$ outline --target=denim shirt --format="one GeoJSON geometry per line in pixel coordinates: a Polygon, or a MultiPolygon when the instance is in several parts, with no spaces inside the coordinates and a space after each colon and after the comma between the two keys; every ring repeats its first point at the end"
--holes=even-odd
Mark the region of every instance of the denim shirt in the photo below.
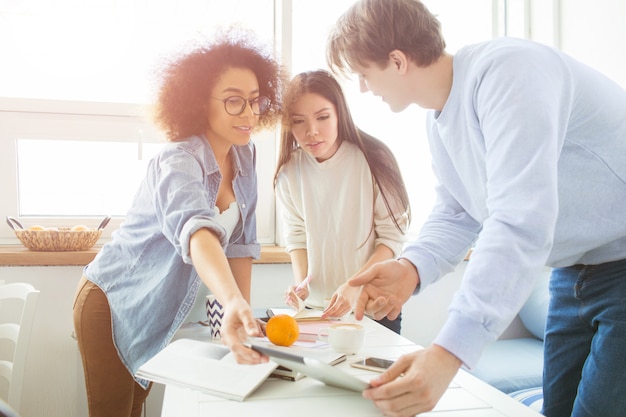
{"type": "MultiPolygon", "coordinates": [[[[146,176],[141,184],[124,222],[84,271],[86,278],[100,287],[106,295],[111,309],[114,342],[122,361],[133,375],[140,366],[168,344],[191,310],[201,283],[190,258],[189,245],[191,236],[201,228],[206,228],[217,234],[228,258],[246,257],[260,258],[260,247],[256,238],[256,221],[255,212],[257,201],[256,153],[252,142],[245,146],[232,146],[230,153],[235,171],[233,186],[241,217],[228,242],[226,230],[216,221],[215,205],[218,190],[222,178],[212,149],[204,136],[194,136],[182,142],[169,143],[149,164],[146,176]]],[[[137,379],[145,388],[148,382],[137,379]]]]}

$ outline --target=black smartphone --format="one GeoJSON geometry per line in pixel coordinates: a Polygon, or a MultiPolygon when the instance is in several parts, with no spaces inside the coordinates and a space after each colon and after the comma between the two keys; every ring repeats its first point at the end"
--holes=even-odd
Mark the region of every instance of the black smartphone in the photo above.
{"type": "Polygon", "coordinates": [[[395,362],[392,360],[374,357],[367,357],[363,359],[353,362],[350,364],[352,367],[374,371],[379,372],[383,372],[391,366],[395,362]]]}

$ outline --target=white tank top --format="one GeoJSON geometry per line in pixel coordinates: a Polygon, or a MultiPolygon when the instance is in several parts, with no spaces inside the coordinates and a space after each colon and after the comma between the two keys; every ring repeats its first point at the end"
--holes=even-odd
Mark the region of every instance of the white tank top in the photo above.
{"type": "Polygon", "coordinates": [[[240,212],[239,207],[237,201],[233,201],[226,210],[220,213],[219,207],[215,207],[215,218],[216,222],[222,226],[226,230],[227,238],[228,242],[240,218],[240,212]]]}

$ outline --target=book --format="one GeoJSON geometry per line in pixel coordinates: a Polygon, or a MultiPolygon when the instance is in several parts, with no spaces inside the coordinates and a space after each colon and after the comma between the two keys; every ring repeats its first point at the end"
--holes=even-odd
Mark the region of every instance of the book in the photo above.
{"type": "Polygon", "coordinates": [[[295,318],[297,322],[308,321],[330,321],[327,319],[322,319],[321,317],[323,310],[314,309],[310,308],[305,308],[299,311],[291,308],[268,308],[266,314],[270,318],[275,315],[284,314],[289,315],[295,318]]]}
{"type": "Polygon", "coordinates": [[[279,365],[269,376],[272,377],[286,380],[291,381],[296,381],[302,379],[305,375],[300,372],[294,371],[281,365],[279,365]]]}
{"type": "Polygon", "coordinates": [[[254,365],[238,364],[228,347],[209,342],[190,339],[180,339],[171,343],[138,369],[136,376],[156,383],[176,385],[201,391],[208,394],[237,401],[244,401],[277,367],[277,363],[271,362],[254,365]]]}
{"type": "MultiPolygon", "coordinates": [[[[306,376],[303,373],[293,370],[281,365],[280,365],[269,375],[272,377],[278,378],[290,381],[296,381],[301,379],[306,376]]],[[[346,355],[337,353],[335,355],[329,356],[325,358],[323,357],[318,357],[315,355],[306,355],[309,357],[320,359],[330,365],[335,365],[342,362],[346,360],[346,355]]]]}

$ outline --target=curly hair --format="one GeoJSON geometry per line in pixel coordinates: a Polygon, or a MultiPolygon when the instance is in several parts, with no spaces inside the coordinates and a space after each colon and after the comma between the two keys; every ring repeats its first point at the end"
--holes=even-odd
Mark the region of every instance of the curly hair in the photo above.
{"type": "Polygon", "coordinates": [[[243,68],[253,70],[259,84],[260,94],[268,97],[271,101],[268,111],[259,116],[258,128],[271,128],[280,120],[281,110],[282,90],[288,78],[286,71],[276,58],[258,43],[251,32],[230,29],[217,34],[211,41],[175,56],[166,63],[158,75],[159,85],[153,116],[156,125],[164,131],[169,142],[183,141],[187,137],[204,133],[208,127],[208,119],[206,113],[206,106],[212,91],[222,74],[230,68],[243,68]]]}

